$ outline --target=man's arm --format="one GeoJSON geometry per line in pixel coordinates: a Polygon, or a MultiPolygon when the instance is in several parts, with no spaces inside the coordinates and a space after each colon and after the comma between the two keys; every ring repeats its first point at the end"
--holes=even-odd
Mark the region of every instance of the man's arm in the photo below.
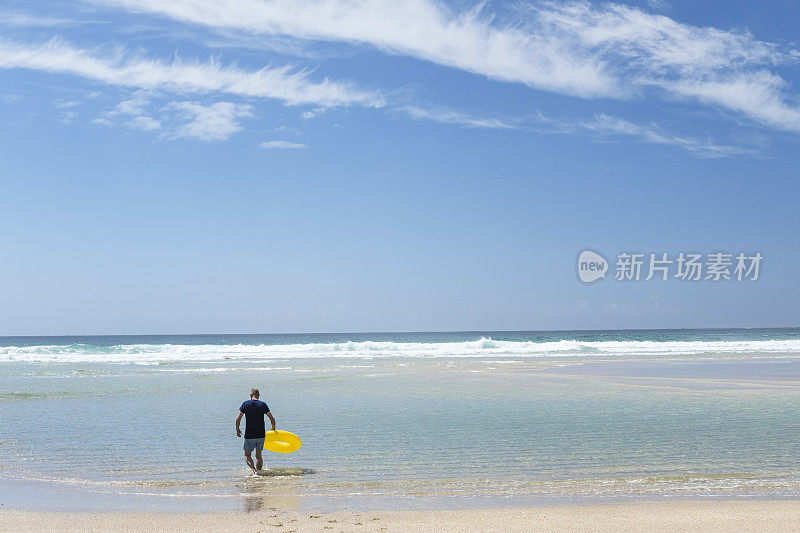
{"type": "Polygon", "coordinates": [[[274,417],[269,410],[266,414],[270,420],[272,425],[271,431],[275,431],[276,429],[276,422],[274,417]]]}
{"type": "Polygon", "coordinates": [[[240,411],[237,418],[236,419],[236,424],[235,422],[237,437],[241,437],[240,422],[244,414],[244,413],[240,411]]]}

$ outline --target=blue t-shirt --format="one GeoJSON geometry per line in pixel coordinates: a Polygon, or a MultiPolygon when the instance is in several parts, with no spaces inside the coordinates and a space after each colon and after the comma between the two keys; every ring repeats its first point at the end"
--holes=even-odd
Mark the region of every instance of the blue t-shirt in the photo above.
{"type": "Polygon", "coordinates": [[[265,402],[255,399],[251,399],[246,401],[241,405],[240,410],[245,415],[246,423],[246,429],[243,437],[247,439],[254,438],[265,438],[265,425],[264,416],[269,412],[269,408],[265,402]]]}

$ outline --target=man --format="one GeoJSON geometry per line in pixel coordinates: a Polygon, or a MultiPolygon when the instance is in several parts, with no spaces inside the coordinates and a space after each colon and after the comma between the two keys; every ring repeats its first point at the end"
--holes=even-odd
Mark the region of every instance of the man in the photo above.
{"type": "Polygon", "coordinates": [[[272,425],[271,430],[275,432],[276,422],[266,403],[259,400],[259,390],[254,388],[250,393],[250,400],[244,402],[240,407],[238,416],[236,420],[236,429],[237,437],[241,437],[240,422],[244,415],[246,418],[246,428],[244,436],[244,453],[246,462],[253,471],[254,477],[263,467],[262,454],[265,438],[265,426],[264,415],[268,416],[272,425]],[[255,449],[256,457],[256,463],[254,464],[251,454],[255,449]]]}

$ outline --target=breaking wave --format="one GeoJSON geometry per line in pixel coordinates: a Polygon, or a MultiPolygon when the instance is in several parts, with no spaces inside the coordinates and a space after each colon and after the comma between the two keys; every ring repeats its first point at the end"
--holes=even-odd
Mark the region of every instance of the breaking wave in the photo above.
{"type": "Polygon", "coordinates": [[[484,337],[474,341],[460,342],[408,342],[374,341],[327,343],[271,344],[214,344],[192,345],[168,344],[136,344],[105,346],[85,344],[35,346],[12,346],[0,347],[0,362],[113,363],[155,364],[173,362],[261,361],[281,359],[394,358],[509,358],[648,356],[690,356],[707,354],[761,356],[800,355],[800,340],[684,341],[583,341],[566,339],[555,341],[502,341],[484,337]]]}

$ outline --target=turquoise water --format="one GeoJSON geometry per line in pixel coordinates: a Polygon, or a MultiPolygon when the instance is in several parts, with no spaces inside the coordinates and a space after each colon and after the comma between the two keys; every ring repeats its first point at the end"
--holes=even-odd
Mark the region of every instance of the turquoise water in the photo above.
{"type": "Polygon", "coordinates": [[[800,496],[800,329],[761,330],[377,334],[134,337],[0,338],[0,497],[5,508],[66,509],[115,509],[406,508],[596,502],[684,498],[796,498],[800,496]],[[258,387],[277,418],[278,427],[300,434],[304,446],[292,455],[265,454],[265,476],[249,479],[233,424],[239,407],[251,387],[258,387]]]}

